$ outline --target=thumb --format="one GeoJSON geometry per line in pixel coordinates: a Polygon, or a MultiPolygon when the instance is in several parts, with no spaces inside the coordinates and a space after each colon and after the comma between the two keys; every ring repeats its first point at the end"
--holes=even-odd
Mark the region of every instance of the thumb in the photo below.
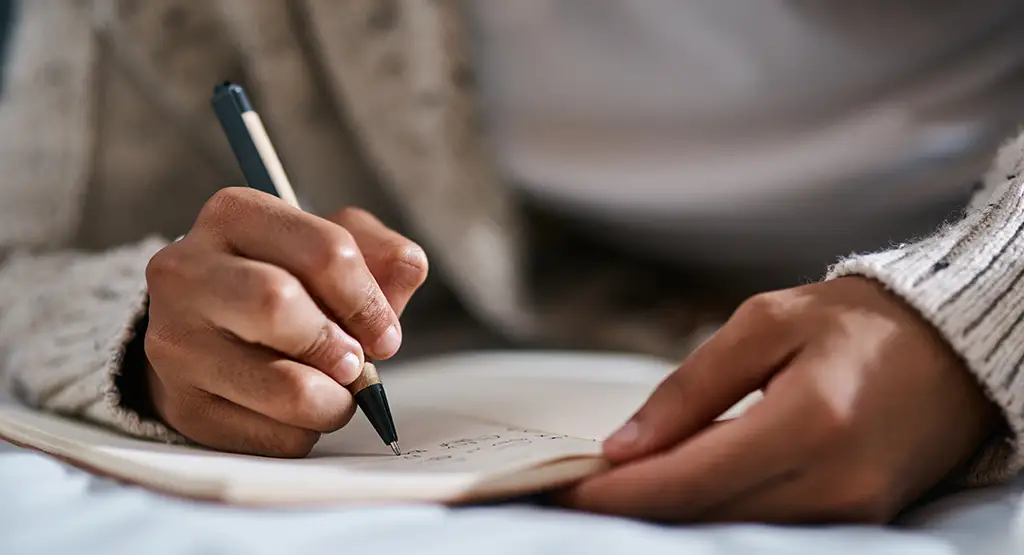
{"type": "Polygon", "coordinates": [[[798,349],[792,326],[760,317],[756,310],[741,308],[718,332],[692,353],[682,365],[662,382],[632,418],[606,440],[603,447],[605,457],[615,464],[646,456],[673,446],[702,430],[736,403],[765,384],[775,372],[798,349]]]}
{"type": "Polygon", "coordinates": [[[414,294],[424,282],[428,273],[428,262],[424,251],[414,242],[389,228],[369,212],[358,208],[350,207],[341,211],[329,219],[345,228],[353,237],[370,271],[395,313],[400,315],[414,294]]]}

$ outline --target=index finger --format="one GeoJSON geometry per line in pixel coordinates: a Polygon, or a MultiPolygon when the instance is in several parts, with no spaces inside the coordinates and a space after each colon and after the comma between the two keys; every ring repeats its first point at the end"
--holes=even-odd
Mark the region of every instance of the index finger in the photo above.
{"type": "Polygon", "coordinates": [[[812,442],[792,432],[807,421],[808,404],[799,399],[771,396],[739,418],[709,428],[675,449],[616,468],[580,484],[566,494],[563,502],[574,507],[595,512],[666,521],[685,521],[695,518],[708,509],[729,501],[766,483],[781,479],[799,470],[812,442]]]}
{"type": "Polygon", "coordinates": [[[622,462],[645,456],[674,445],[698,432],[746,396],[763,385],[799,347],[799,337],[794,327],[782,320],[771,306],[774,297],[766,295],[756,297],[744,304],[722,328],[689,356],[678,369],[663,381],[626,425],[604,443],[604,454],[612,462],[622,462]]]}

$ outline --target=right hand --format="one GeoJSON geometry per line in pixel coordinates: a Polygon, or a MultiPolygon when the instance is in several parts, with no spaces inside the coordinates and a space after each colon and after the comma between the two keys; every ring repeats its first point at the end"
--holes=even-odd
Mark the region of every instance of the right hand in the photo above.
{"type": "Polygon", "coordinates": [[[351,419],[356,406],[345,386],[359,377],[365,356],[386,360],[397,352],[402,338],[398,316],[427,276],[427,260],[423,250],[364,211],[350,208],[326,220],[295,208],[277,198],[249,188],[227,188],[217,193],[206,203],[189,234],[155,254],[146,270],[150,298],[148,326],[145,339],[150,397],[157,414],[171,427],[194,442],[219,450],[268,456],[299,457],[307,455],[322,434],[339,429],[351,419]]]}

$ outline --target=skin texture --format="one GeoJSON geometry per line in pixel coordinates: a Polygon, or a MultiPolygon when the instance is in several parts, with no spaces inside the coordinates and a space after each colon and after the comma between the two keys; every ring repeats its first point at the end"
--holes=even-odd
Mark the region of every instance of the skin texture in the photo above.
{"type": "Polygon", "coordinates": [[[605,456],[614,463],[612,470],[582,482],[561,497],[564,505],[590,511],[670,522],[719,521],[751,521],[781,523],[847,522],[884,523],[963,464],[996,429],[1000,417],[963,365],[929,324],[877,283],[863,278],[852,277],[756,296],[741,306],[723,328],[689,357],[653,394],[636,415],[604,444],[605,456]],[[713,422],[719,415],[750,392],[763,388],[764,399],[735,420],[713,422]]]}
{"type": "Polygon", "coordinates": [[[204,207],[187,236],[156,253],[146,270],[151,302],[145,344],[151,400],[158,414],[168,425],[195,442],[217,450],[280,457],[306,456],[322,434],[340,429],[351,419],[356,405],[345,387],[359,375],[366,356],[384,360],[396,354],[402,341],[398,317],[428,274],[427,260],[423,250],[364,211],[351,208],[325,219],[303,212],[270,195],[247,188],[227,188],[214,195],[204,207]]]}

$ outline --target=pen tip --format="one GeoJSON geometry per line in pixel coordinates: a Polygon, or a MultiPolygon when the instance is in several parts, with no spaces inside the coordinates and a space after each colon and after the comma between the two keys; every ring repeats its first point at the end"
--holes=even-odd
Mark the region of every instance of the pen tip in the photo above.
{"type": "Polygon", "coordinates": [[[402,452],[400,447],[397,441],[396,441],[389,444],[392,450],[396,456],[400,456],[402,452]]]}

